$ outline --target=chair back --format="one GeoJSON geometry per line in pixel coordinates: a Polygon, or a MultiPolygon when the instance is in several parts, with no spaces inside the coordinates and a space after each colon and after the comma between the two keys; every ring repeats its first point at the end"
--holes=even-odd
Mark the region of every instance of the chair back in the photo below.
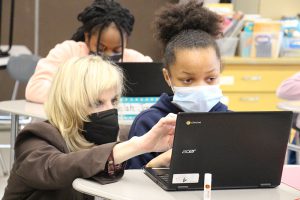
{"type": "Polygon", "coordinates": [[[20,55],[18,56],[14,56],[10,57],[8,62],[7,65],[7,70],[10,76],[15,80],[20,82],[27,83],[30,78],[34,72],[38,61],[41,58],[35,55],[20,55]]]}

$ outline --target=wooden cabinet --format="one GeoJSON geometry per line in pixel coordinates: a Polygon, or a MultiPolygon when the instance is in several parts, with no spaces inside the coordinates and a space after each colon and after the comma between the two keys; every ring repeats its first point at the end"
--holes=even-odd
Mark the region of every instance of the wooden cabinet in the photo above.
{"type": "Polygon", "coordinates": [[[300,58],[280,58],[276,59],[258,58],[224,58],[223,63],[224,69],[222,73],[221,86],[225,97],[224,102],[228,104],[229,108],[234,111],[243,111],[278,110],[276,106],[280,99],[276,97],[276,90],[280,83],[300,70],[300,58]]]}

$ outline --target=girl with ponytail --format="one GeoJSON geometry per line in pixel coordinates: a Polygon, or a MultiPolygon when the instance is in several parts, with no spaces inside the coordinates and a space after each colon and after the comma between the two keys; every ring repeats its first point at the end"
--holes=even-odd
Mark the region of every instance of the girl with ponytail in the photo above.
{"type": "MultiPolygon", "coordinates": [[[[222,37],[222,17],[211,11],[203,7],[203,3],[199,3],[196,1],[190,1],[185,4],[171,4],[161,9],[158,13],[154,22],[157,38],[164,50],[164,54],[163,58],[164,66],[162,70],[165,80],[172,89],[175,94],[170,96],[164,93],[160,96],[159,101],[150,108],[137,116],[134,121],[129,133],[129,138],[143,135],[163,117],[170,113],[187,112],[228,112],[228,107],[220,102],[223,95],[219,86],[220,76],[222,69],[220,53],[219,49],[214,39],[222,37]]],[[[127,168],[135,169],[143,167],[145,165],[159,167],[168,165],[171,157],[171,150],[152,160],[152,159],[159,155],[158,153],[149,153],[135,157],[128,161],[127,168]]]]}

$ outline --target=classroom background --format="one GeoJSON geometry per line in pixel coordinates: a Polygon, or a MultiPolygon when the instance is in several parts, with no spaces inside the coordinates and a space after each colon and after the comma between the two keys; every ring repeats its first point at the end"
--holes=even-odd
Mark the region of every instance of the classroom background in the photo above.
{"type": "MultiPolygon", "coordinates": [[[[221,44],[225,48],[223,57],[224,69],[222,74],[221,85],[225,97],[224,102],[228,104],[231,110],[240,111],[279,110],[277,104],[283,100],[278,98],[275,92],[281,82],[300,70],[300,35],[289,35],[292,28],[299,28],[300,0],[276,0],[276,4],[271,0],[233,0],[231,4],[217,5],[217,1],[210,0],[211,8],[225,15],[228,19],[227,29],[228,33],[221,44]],[[262,42],[255,46],[252,35],[258,34],[262,27],[269,27],[270,29],[261,31],[271,33],[271,41],[266,45],[262,42]],[[286,27],[277,26],[278,20],[285,20],[286,27]],[[254,18],[264,19],[257,23],[247,23],[254,18]],[[239,10],[245,18],[234,17],[239,10]],[[266,55],[258,53],[263,49],[265,53],[268,48],[270,53],[266,55]],[[247,37],[252,39],[247,47],[247,37]]],[[[43,0],[23,0],[15,2],[15,11],[13,41],[13,45],[25,45],[33,54],[43,57],[57,44],[71,37],[73,33],[79,25],[76,19],[79,12],[94,0],[53,0],[49,1],[43,0]]],[[[161,61],[161,50],[154,38],[151,26],[155,11],[167,2],[176,3],[180,0],[118,0],[121,4],[128,8],[135,16],[135,23],[133,32],[129,40],[128,47],[148,55],[155,61],[161,61]]],[[[0,101],[11,99],[15,81],[8,74],[6,70],[0,70],[0,101]]],[[[0,30],[2,36],[0,41],[1,45],[6,45],[9,37],[9,23],[10,1],[4,0],[2,10],[2,22],[0,30]]],[[[9,125],[1,125],[0,143],[9,142],[9,125]]],[[[21,83],[16,99],[24,99],[26,83],[21,83]]],[[[1,150],[7,163],[9,163],[8,150],[1,150]]],[[[0,180],[0,188],[6,186],[0,180]]]]}
{"type": "MultiPolygon", "coordinates": [[[[42,57],[46,55],[56,44],[68,39],[79,25],[76,19],[78,13],[84,7],[92,2],[92,0],[66,0],[62,1],[56,0],[49,1],[31,0],[23,0],[15,2],[15,14],[14,25],[13,44],[24,45],[33,53],[42,57]]],[[[155,11],[164,4],[168,2],[175,3],[180,0],[156,0],[152,1],[142,0],[119,0],[119,2],[130,9],[135,16],[136,21],[132,35],[127,46],[153,58],[154,61],[160,61],[161,50],[154,38],[151,24],[155,11]],[[146,40],[140,38],[148,38],[146,40]]],[[[272,0],[254,0],[250,1],[244,0],[233,0],[232,5],[234,10],[240,11],[244,14],[258,14],[265,18],[277,20],[284,16],[295,17],[299,12],[300,2],[297,0],[278,0],[275,5],[272,0]]],[[[224,78],[225,84],[229,84],[236,76],[227,76],[227,72],[233,71],[230,69],[238,66],[236,65],[244,65],[237,70],[251,69],[255,75],[258,70],[263,70],[260,65],[269,65],[270,69],[266,67],[267,71],[272,71],[278,69],[277,73],[281,74],[284,71],[289,71],[281,76],[274,82],[267,84],[272,85],[272,89],[266,89],[264,92],[274,93],[274,88],[277,87],[278,83],[291,74],[297,71],[300,61],[293,59],[287,59],[281,63],[287,63],[287,66],[278,66],[278,62],[273,60],[271,61],[267,59],[262,61],[253,60],[248,62],[247,59],[236,59],[225,59],[225,65],[224,78]],[[253,65],[249,66],[249,62],[256,63],[253,65]],[[273,66],[276,66],[274,70],[273,66]]],[[[5,70],[0,70],[0,80],[6,84],[0,84],[1,101],[10,99],[14,84],[14,81],[10,78],[5,70]]],[[[1,44],[7,44],[9,32],[8,30],[9,24],[10,1],[4,0],[2,12],[2,33],[1,44]]],[[[241,91],[235,86],[244,88],[236,82],[229,89],[226,85],[222,89],[226,93],[241,91]]],[[[25,84],[21,84],[17,98],[24,98],[25,84]]],[[[260,76],[256,76],[246,75],[248,79],[260,79],[260,76]]],[[[216,0],[208,0],[206,1],[213,4],[216,0]]],[[[252,91],[257,92],[254,84],[252,91]]],[[[257,87],[261,86],[259,80],[257,87]]],[[[257,97],[249,99],[255,100],[257,97]]],[[[236,55],[239,55],[237,49],[236,55]]]]}

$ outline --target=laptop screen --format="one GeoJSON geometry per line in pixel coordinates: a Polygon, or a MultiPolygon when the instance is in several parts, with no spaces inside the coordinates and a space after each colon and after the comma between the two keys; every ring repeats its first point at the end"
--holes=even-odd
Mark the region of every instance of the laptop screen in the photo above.
{"type": "Polygon", "coordinates": [[[149,62],[145,63],[129,63],[123,62],[125,63],[117,63],[124,71],[126,81],[125,82],[126,86],[126,90],[123,96],[130,97],[159,97],[163,93],[173,94],[172,93],[171,89],[165,81],[162,72],[162,63],[149,62]]]}
{"type": "Polygon", "coordinates": [[[119,119],[122,123],[131,124],[136,116],[141,112],[149,108],[158,101],[161,94],[164,93],[173,94],[170,88],[165,81],[162,72],[162,63],[153,63],[149,62],[145,63],[137,62],[139,63],[133,63],[125,62],[123,63],[116,63],[124,70],[125,78],[126,91],[121,99],[120,104],[118,109],[119,115],[119,119]]]}
{"type": "MultiPolygon", "coordinates": [[[[171,169],[174,174],[199,173],[201,182],[203,178],[204,173],[213,173],[213,188],[239,188],[262,187],[273,187],[280,184],[282,169],[291,125],[292,113],[285,111],[262,111],[260,112],[238,112],[216,113],[180,113],[177,118],[176,131],[174,141],[171,165],[171,169]]],[[[203,181],[199,184],[203,186],[203,181]]]]}
{"type": "Polygon", "coordinates": [[[282,170],[291,126],[292,112],[286,111],[261,111],[259,112],[245,112],[183,113],[179,113],[177,117],[173,147],[170,168],[165,171],[169,174],[167,182],[157,174],[155,168],[145,168],[146,174],[166,190],[180,190],[203,189],[204,181],[204,174],[208,173],[212,174],[212,189],[247,188],[276,187],[281,183],[282,170]]]}

